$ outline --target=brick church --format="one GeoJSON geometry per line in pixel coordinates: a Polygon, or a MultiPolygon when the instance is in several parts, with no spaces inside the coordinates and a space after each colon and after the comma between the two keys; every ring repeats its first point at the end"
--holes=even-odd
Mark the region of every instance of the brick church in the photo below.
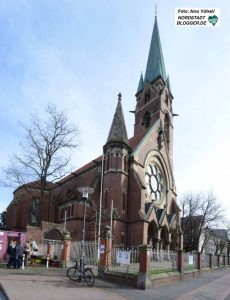
{"type": "Polygon", "coordinates": [[[181,233],[180,220],[180,209],[176,201],[176,190],[173,173],[173,113],[172,104],[173,98],[169,81],[165,67],[156,16],[154,25],[145,74],[141,74],[136,94],[136,101],[134,131],[134,135],[128,139],[122,106],[122,97],[119,93],[117,105],[107,140],[103,148],[103,155],[90,162],[57,182],[48,184],[45,191],[41,208],[38,204],[39,186],[37,182],[29,183],[25,187],[18,187],[14,192],[14,197],[7,209],[7,229],[30,232],[37,230],[44,234],[49,230],[50,226],[69,231],[73,240],[81,240],[83,213],[84,206],[80,200],[82,195],[77,189],[86,186],[90,187],[95,191],[88,197],[86,213],[86,240],[93,240],[97,238],[100,207],[101,207],[101,231],[108,225],[112,224],[113,245],[122,245],[133,246],[147,243],[156,249],[174,250],[178,248],[181,233]],[[37,221],[38,208],[42,221],[39,225],[37,221]],[[113,207],[113,212],[111,215],[111,207],[113,207]]]}

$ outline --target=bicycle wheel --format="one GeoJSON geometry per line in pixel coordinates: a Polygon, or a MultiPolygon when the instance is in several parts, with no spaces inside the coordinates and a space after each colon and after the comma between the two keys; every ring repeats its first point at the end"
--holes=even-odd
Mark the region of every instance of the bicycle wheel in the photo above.
{"type": "Polygon", "coordinates": [[[93,286],[95,279],[94,275],[91,269],[90,268],[86,268],[84,271],[84,274],[83,275],[84,279],[88,286],[91,286],[89,287],[93,286]]]}
{"type": "Polygon", "coordinates": [[[70,280],[75,281],[81,282],[80,281],[80,277],[81,279],[80,274],[78,268],[74,267],[69,267],[71,268],[68,268],[67,272],[67,276],[70,280]]]}

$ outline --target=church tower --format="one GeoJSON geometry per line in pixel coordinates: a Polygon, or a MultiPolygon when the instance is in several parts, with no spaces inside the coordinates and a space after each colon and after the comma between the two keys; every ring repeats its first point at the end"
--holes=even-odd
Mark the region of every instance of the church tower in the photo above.
{"type": "Polygon", "coordinates": [[[172,122],[173,117],[172,106],[172,101],[173,97],[171,93],[169,79],[166,74],[166,72],[158,27],[157,17],[155,15],[155,19],[146,69],[144,79],[142,74],[141,74],[137,91],[136,96],[135,122],[134,129],[134,136],[142,134],[149,130],[156,120],[161,120],[162,130],[160,133],[161,139],[165,139],[170,157],[172,163],[172,137],[173,139],[172,131],[173,127],[172,122]]]}
{"type": "Polygon", "coordinates": [[[130,152],[130,148],[128,144],[128,138],[124,118],[121,100],[122,95],[119,92],[118,98],[118,102],[108,137],[104,149],[104,157],[105,161],[104,168],[103,193],[103,206],[107,220],[107,224],[109,224],[110,213],[113,205],[113,221],[112,232],[116,232],[113,243],[118,244],[125,244],[126,240],[126,220],[127,207],[128,185],[128,161],[130,152]]]}
{"type": "Polygon", "coordinates": [[[145,74],[141,74],[136,95],[135,121],[134,128],[134,135],[129,141],[132,151],[129,158],[129,184],[128,188],[129,192],[128,206],[127,231],[128,244],[133,245],[146,243],[151,244],[154,249],[161,250],[174,250],[179,246],[180,226],[180,209],[176,202],[176,191],[173,170],[173,158],[172,154],[173,146],[173,117],[172,102],[173,98],[168,77],[166,71],[158,27],[157,17],[155,16],[154,24],[145,74]]]}

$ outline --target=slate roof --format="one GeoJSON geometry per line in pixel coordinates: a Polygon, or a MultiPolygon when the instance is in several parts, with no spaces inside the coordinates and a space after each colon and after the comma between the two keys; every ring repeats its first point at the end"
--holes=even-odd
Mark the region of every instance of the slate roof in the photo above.
{"type": "Polygon", "coordinates": [[[110,142],[121,142],[128,143],[128,139],[126,127],[124,118],[122,106],[121,101],[121,94],[119,94],[118,102],[115,113],[113,119],[109,134],[107,139],[107,143],[110,142]]]}
{"type": "Polygon", "coordinates": [[[151,42],[149,52],[148,58],[145,75],[144,82],[149,81],[147,82],[152,82],[160,76],[166,81],[167,79],[164,61],[162,49],[161,45],[159,32],[158,28],[157,17],[155,17],[154,27],[153,30],[151,42]]]}

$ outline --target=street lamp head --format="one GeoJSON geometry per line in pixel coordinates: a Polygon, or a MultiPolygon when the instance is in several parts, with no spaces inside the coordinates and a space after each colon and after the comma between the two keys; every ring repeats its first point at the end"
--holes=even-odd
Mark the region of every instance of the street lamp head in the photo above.
{"type": "Polygon", "coordinates": [[[80,192],[83,194],[83,198],[84,198],[88,199],[88,195],[94,192],[94,189],[89,187],[79,187],[78,190],[80,192]]]}

